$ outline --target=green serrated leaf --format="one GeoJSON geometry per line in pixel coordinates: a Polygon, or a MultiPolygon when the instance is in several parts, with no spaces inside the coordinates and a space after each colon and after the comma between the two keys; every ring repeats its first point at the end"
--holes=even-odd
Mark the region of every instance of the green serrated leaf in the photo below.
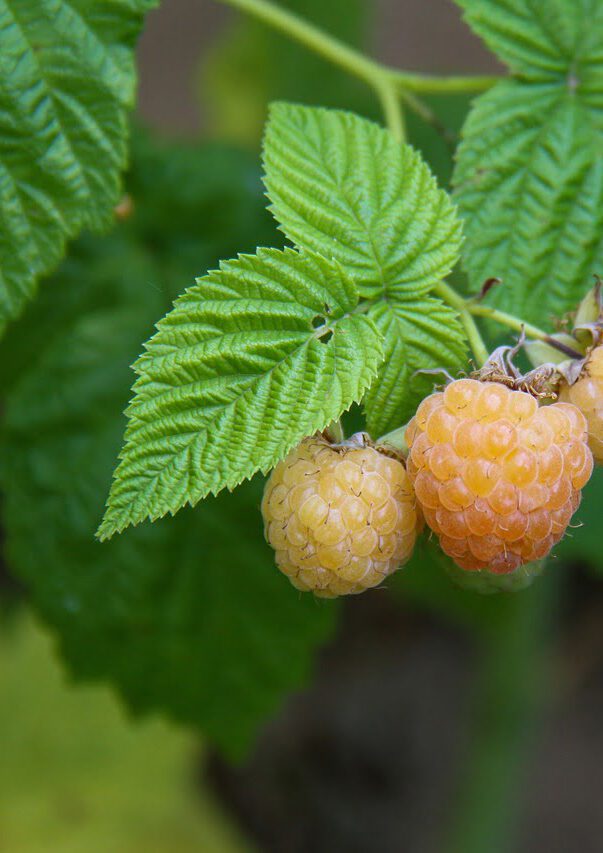
{"type": "Polygon", "coordinates": [[[0,395],[13,385],[40,357],[40,339],[47,345],[79,314],[115,304],[129,298],[135,306],[142,304],[150,311],[148,325],[142,330],[138,345],[152,333],[154,320],[165,313],[182,290],[182,281],[193,281],[198,269],[213,269],[221,259],[242,250],[254,251],[256,246],[270,244],[278,237],[272,217],[266,211],[260,168],[255,155],[233,147],[198,141],[185,143],[159,140],[137,128],[132,137],[131,162],[125,185],[133,200],[133,212],[127,220],[118,222],[103,238],[103,251],[99,253],[99,242],[95,235],[86,234],[70,245],[60,276],[55,276],[49,284],[53,291],[52,298],[44,298],[44,292],[27,306],[23,323],[10,324],[0,342],[0,395]],[[71,285],[77,276],[80,282],[77,288],[71,285]]]}
{"type": "MultiPolygon", "coordinates": [[[[416,373],[421,370],[439,369],[457,373],[467,362],[467,347],[464,331],[455,311],[436,298],[424,297],[423,299],[388,302],[384,300],[377,302],[369,313],[385,340],[385,358],[377,380],[373,383],[364,400],[368,431],[374,436],[379,436],[402,425],[410,419],[420,401],[432,391],[439,377],[416,373]]],[[[445,376],[440,376],[439,381],[443,381],[445,376]]]]}
{"type": "Polygon", "coordinates": [[[133,48],[145,13],[155,4],[153,0],[114,0],[111,4],[60,0],[0,0],[0,169],[0,334],[8,321],[18,315],[26,301],[34,294],[37,277],[52,270],[61,256],[66,240],[83,228],[98,228],[108,223],[119,194],[119,174],[126,161],[127,111],[133,104],[135,81],[133,48]]]}
{"type": "Polygon", "coordinates": [[[465,13],[465,18],[473,30],[482,37],[492,51],[507,63],[514,73],[528,79],[542,80],[546,78],[554,79],[564,75],[572,58],[583,44],[587,49],[592,40],[592,31],[602,19],[600,6],[590,0],[547,0],[541,3],[530,0],[455,0],[465,13]],[[587,14],[590,22],[588,29],[583,26],[587,14]]]}
{"type": "Polygon", "coordinates": [[[461,226],[448,195],[438,188],[431,172],[418,153],[409,146],[399,144],[388,131],[351,113],[277,103],[272,105],[264,145],[265,182],[272,205],[271,209],[288,238],[300,247],[337,260],[355,280],[362,295],[400,299],[413,298],[425,293],[450,272],[457,259],[461,236],[461,226]]]}
{"type": "Polygon", "coordinates": [[[454,178],[457,200],[466,224],[465,264],[473,290],[478,290],[486,278],[498,276],[505,282],[491,294],[492,303],[535,323],[552,326],[552,318],[576,306],[603,263],[603,154],[601,150],[603,87],[603,7],[581,0],[559,0],[541,5],[523,0],[479,0],[460,0],[470,24],[485,37],[490,47],[509,63],[519,79],[504,80],[478,99],[464,127],[454,178]]]}
{"type": "Polygon", "coordinates": [[[147,517],[155,519],[225,488],[232,488],[258,471],[267,471],[305,436],[323,428],[362,397],[383,357],[382,338],[370,319],[354,310],[359,302],[356,288],[340,269],[318,256],[301,255],[293,250],[260,249],[256,256],[242,256],[201,279],[176,302],[174,308],[162,321],[135,368],[139,376],[134,387],[135,396],[127,412],[129,419],[125,443],[99,534],[103,539],[147,517]]]}
{"type": "MultiPolygon", "coordinates": [[[[4,561],[27,585],[41,614],[59,633],[61,650],[77,679],[110,679],[136,713],[164,710],[173,718],[196,727],[233,757],[240,756],[267,715],[274,711],[288,691],[299,687],[309,675],[312,651],[332,630],[336,609],[297,595],[274,565],[272,553],[263,540],[259,507],[262,484],[257,479],[231,494],[208,499],[199,510],[184,510],[177,518],[140,526],[104,545],[95,541],[94,533],[122,435],[131,374],[128,367],[163,300],[161,292],[147,286],[156,276],[149,255],[142,264],[139,249],[129,254],[124,246],[114,258],[113,272],[106,266],[107,240],[88,241],[88,253],[62,268],[53,290],[45,289],[38,300],[41,312],[69,294],[80,294],[83,278],[88,295],[85,312],[73,309],[75,298],[68,298],[69,314],[60,331],[48,339],[38,333],[38,353],[30,368],[22,373],[8,395],[0,451],[0,483],[3,494],[3,528],[6,533],[4,561]]],[[[38,312],[31,312],[15,326],[25,337],[30,316],[39,333],[38,312]]]]}

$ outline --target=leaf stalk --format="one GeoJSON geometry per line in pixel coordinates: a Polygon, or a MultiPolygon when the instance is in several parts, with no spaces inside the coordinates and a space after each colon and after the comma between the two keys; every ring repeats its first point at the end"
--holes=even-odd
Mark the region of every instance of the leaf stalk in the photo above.
{"type": "Polygon", "coordinates": [[[523,331],[527,337],[538,340],[540,340],[550,343],[550,334],[532,324],[527,323],[520,318],[487,305],[481,304],[472,299],[466,301],[467,308],[472,315],[484,317],[492,320],[498,323],[521,333],[523,331]]]}

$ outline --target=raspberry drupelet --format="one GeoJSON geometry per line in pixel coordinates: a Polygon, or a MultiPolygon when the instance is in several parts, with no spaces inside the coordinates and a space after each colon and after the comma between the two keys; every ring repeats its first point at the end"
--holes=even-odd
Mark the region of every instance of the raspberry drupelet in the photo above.
{"type": "Polygon", "coordinates": [[[426,522],[438,537],[442,549],[463,569],[472,571],[485,570],[499,575],[513,572],[523,565],[544,558],[562,537],[580,501],[580,491],[592,474],[593,460],[587,442],[585,418],[574,405],[559,403],[539,407],[533,396],[498,383],[466,378],[450,382],[443,392],[434,393],[422,402],[407,428],[406,439],[410,450],[407,468],[426,522]]]}
{"type": "Polygon", "coordinates": [[[559,399],[573,404],[579,408],[586,418],[588,427],[589,444],[595,460],[599,464],[603,464],[603,344],[594,348],[587,360],[580,378],[572,386],[564,382],[559,391],[559,399]]]}
{"type": "Polygon", "coordinates": [[[358,593],[375,586],[409,559],[416,539],[418,520],[413,489],[403,464],[371,446],[333,446],[320,436],[306,439],[276,466],[266,484],[262,506],[266,538],[276,552],[276,563],[296,588],[324,597],[358,593]]]}

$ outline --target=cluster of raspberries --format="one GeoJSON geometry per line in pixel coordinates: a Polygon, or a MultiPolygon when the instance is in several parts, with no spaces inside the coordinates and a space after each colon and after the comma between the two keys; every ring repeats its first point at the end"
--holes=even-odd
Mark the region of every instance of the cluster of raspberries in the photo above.
{"type": "Polygon", "coordinates": [[[594,350],[579,381],[560,390],[559,402],[542,404],[529,393],[480,379],[457,379],[424,400],[406,429],[407,460],[386,446],[375,447],[369,440],[333,445],[320,435],[306,439],[277,465],[267,482],[262,506],[266,538],[275,550],[277,564],[297,588],[324,597],[358,593],[379,583],[410,559],[416,538],[425,523],[443,548],[461,570],[493,576],[509,575],[547,556],[566,531],[593,470],[593,459],[603,463],[603,346],[594,350]]]}

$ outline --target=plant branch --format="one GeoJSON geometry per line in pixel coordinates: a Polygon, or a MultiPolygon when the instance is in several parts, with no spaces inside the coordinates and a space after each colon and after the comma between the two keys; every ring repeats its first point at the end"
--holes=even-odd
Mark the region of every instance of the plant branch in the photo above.
{"type": "Polygon", "coordinates": [[[515,316],[470,299],[466,301],[467,308],[472,315],[485,317],[519,332],[524,331],[527,337],[538,340],[549,342],[550,336],[547,332],[531,324],[527,323],[515,316]]]}
{"type": "Polygon", "coordinates": [[[444,282],[440,282],[435,289],[442,299],[458,311],[474,354],[484,362],[487,357],[483,357],[486,351],[480,334],[473,320],[473,316],[484,317],[525,335],[529,338],[541,341],[562,352],[570,358],[582,358],[583,354],[559,341],[542,329],[513,315],[483,304],[474,298],[465,298],[444,282]]]}
{"type": "Polygon", "coordinates": [[[384,70],[380,64],[365,56],[338,39],[329,35],[297,15],[276,5],[268,0],[219,0],[217,1],[238,9],[257,18],[273,28],[287,35],[351,74],[362,79],[371,85],[384,76],[384,70]]]}
{"type": "Polygon", "coordinates": [[[556,339],[547,332],[532,324],[528,323],[513,315],[499,310],[470,299],[466,301],[467,308],[472,315],[485,317],[521,333],[525,333],[526,337],[543,342],[571,358],[578,359],[583,358],[584,354],[556,339]]]}
{"type": "Polygon", "coordinates": [[[459,294],[449,285],[442,281],[435,287],[435,292],[448,304],[457,310],[467,336],[470,345],[477,362],[477,367],[481,367],[488,359],[488,351],[475,322],[469,310],[468,301],[459,294]]]}
{"type": "MultiPolygon", "coordinates": [[[[384,101],[384,94],[390,90],[423,93],[456,93],[485,91],[501,78],[490,76],[462,76],[440,77],[391,68],[370,58],[291,12],[276,5],[270,0],[217,0],[223,3],[255,17],[275,29],[285,34],[349,73],[363,80],[374,88],[379,95],[383,106],[391,109],[391,99],[384,101]]],[[[393,124],[394,129],[398,123],[398,119],[393,124]]]]}
{"type": "Polygon", "coordinates": [[[388,69],[397,86],[401,89],[422,94],[481,93],[493,87],[502,77],[498,76],[476,75],[436,76],[412,72],[399,71],[388,69]]]}
{"type": "Polygon", "coordinates": [[[375,90],[379,98],[386,125],[390,132],[397,142],[402,143],[406,141],[406,132],[403,109],[400,101],[400,97],[396,90],[390,85],[379,82],[375,86],[375,90]]]}

